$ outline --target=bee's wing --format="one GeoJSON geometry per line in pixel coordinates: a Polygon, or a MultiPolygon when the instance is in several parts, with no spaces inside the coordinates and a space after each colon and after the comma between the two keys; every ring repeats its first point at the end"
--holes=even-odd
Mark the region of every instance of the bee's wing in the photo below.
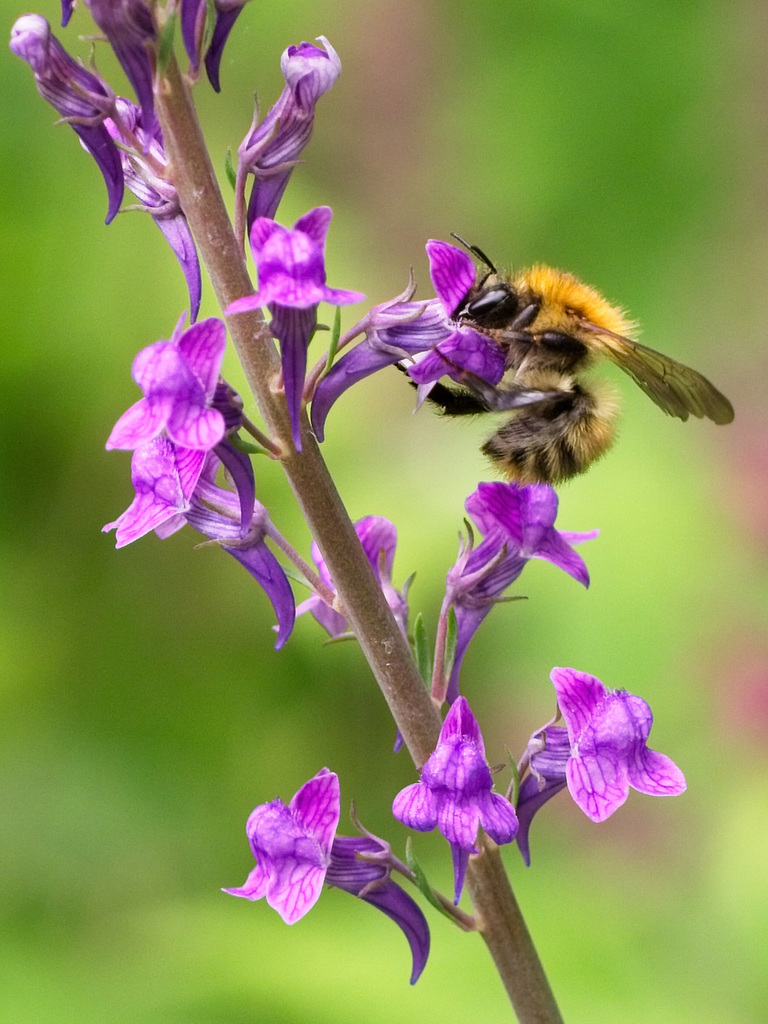
{"type": "Polygon", "coordinates": [[[714,387],[707,379],[691,368],[634,341],[615,335],[601,332],[598,336],[600,350],[632,377],[639,386],[662,410],[685,421],[691,413],[698,417],[707,417],[717,424],[728,424],[734,419],[734,410],[729,400],[714,387]]]}

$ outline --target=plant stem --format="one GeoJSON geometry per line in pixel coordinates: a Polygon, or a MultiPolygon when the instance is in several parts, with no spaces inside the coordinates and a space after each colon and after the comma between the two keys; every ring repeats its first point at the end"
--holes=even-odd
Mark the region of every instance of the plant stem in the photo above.
{"type": "MultiPolygon", "coordinates": [[[[323,555],[347,617],[417,768],[424,764],[435,747],[441,720],[413,661],[409,646],[396,624],[306,421],[302,422],[302,453],[294,452],[284,396],[270,387],[280,372],[279,355],[260,311],[227,318],[228,329],[270,435],[287,453],[281,461],[305,519],[323,555]]],[[[218,186],[191,99],[175,61],[171,58],[156,87],[156,101],[172,179],[222,310],[238,298],[255,293],[218,186]]],[[[496,847],[487,840],[481,856],[471,859],[466,880],[487,942],[522,1024],[562,1024],[552,996],[513,896],[496,847]]]]}

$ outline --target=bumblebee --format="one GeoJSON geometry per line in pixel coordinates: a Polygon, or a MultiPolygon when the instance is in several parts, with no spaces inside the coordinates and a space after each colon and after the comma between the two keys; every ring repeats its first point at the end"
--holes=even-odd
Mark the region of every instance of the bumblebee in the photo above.
{"type": "Polygon", "coordinates": [[[461,371],[459,386],[434,385],[428,400],[450,416],[509,411],[511,415],[481,448],[503,475],[520,483],[559,483],[583,472],[612,445],[619,408],[616,393],[605,383],[589,378],[590,367],[604,357],[620,366],[662,410],[685,421],[690,414],[721,424],[730,423],[735,415],[730,402],[705,377],[688,367],[631,339],[636,327],[622,309],[609,303],[600,293],[568,273],[539,264],[510,277],[500,275],[482,251],[454,235],[486,266],[456,310],[453,318],[494,339],[505,352],[505,376],[497,387],[470,373],[461,371]]]}

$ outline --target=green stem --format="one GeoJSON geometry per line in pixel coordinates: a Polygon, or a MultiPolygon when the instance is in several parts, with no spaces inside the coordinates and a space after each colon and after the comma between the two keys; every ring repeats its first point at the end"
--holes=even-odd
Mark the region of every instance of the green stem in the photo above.
{"type": "MultiPolygon", "coordinates": [[[[417,768],[423,765],[435,748],[441,719],[420,677],[408,645],[397,626],[306,421],[302,423],[302,453],[294,452],[284,396],[270,388],[280,371],[279,355],[260,311],[227,318],[228,329],[270,435],[285,450],[282,464],[303,514],[325,560],[348,619],[417,768]]],[[[162,125],[170,173],[221,308],[254,291],[214,173],[191,99],[174,59],[170,59],[156,88],[157,111],[162,125]]],[[[522,1024],[562,1024],[495,847],[487,842],[482,854],[470,862],[466,878],[482,930],[522,1024]]]]}

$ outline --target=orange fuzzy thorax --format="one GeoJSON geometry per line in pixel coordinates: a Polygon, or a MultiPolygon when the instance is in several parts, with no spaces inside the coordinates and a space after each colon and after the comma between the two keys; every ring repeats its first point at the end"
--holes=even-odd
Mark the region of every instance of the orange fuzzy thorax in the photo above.
{"type": "Polygon", "coordinates": [[[630,336],[636,331],[636,326],[620,307],[612,305],[598,291],[582,282],[571,274],[541,264],[537,264],[515,276],[513,286],[519,294],[539,297],[541,301],[541,309],[532,327],[533,331],[557,330],[572,334],[574,323],[580,320],[585,321],[600,329],[625,337],[630,336]]]}

